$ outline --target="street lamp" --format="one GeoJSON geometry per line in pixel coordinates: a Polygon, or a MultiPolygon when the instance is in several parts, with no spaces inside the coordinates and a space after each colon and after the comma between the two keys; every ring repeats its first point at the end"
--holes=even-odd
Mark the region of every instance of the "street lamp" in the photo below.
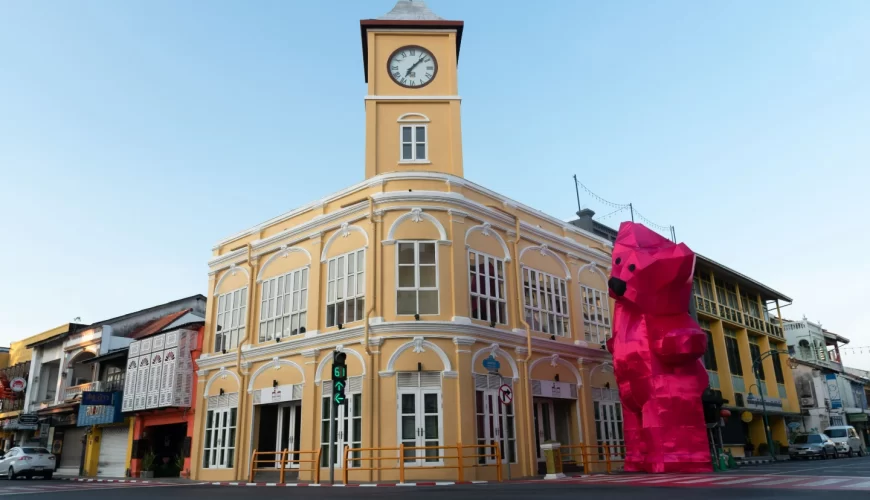
{"type": "MultiPolygon", "coordinates": [[[[763,421],[768,447],[768,451],[773,460],[776,460],[769,424],[769,421],[763,392],[758,386],[758,390],[762,405],[763,421]]],[[[760,380],[758,369],[761,362],[766,358],[774,354],[784,354],[790,357],[789,352],[772,349],[753,360],[752,368],[756,381],[760,380]]],[[[790,368],[794,368],[798,365],[793,358],[789,357],[788,363],[790,368]]]]}

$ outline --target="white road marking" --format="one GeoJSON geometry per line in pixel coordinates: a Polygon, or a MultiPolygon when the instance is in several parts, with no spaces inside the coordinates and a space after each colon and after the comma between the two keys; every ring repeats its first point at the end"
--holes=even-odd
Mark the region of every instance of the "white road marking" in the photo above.
{"type": "Polygon", "coordinates": [[[843,485],[839,487],[843,488],[870,488],[870,481],[866,481],[868,482],[855,483],[857,484],[843,485]]]}
{"type": "Polygon", "coordinates": [[[802,487],[807,486],[821,486],[849,481],[852,479],[845,478],[847,479],[839,478],[836,479],[828,479],[807,483],[801,484],[802,487]]]}
{"type": "Polygon", "coordinates": [[[756,486],[763,485],[775,485],[804,480],[808,479],[805,477],[799,477],[797,478],[780,479],[771,481],[769,480],[764,482],[756,483],[755,487],[756,486]]]}
{"type": "Polygon", "coordinates": [[[713,482],[725,480],[734,478],[733,476],[727,477],[707,477],[703,478],[684,481],[678,481],[674,484],[693,484],[707,482],[713,482]]]}
{"type": "Polygon", "coordinates": [[[717,483],[717,486],[723,485],[738,484],[761,481],[765,479],[756,477],[754,478],[739,479],[723,482],[717,483]]]}

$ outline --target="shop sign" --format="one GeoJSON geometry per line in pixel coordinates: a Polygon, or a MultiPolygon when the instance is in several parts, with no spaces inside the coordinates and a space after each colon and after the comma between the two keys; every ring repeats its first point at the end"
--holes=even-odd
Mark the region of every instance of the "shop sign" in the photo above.
{"type": "Polygon", "coordinates": [[[34,414],[23,414],[18,416],[18,421],[19,425],[31,426],[35,426],[39,423],[39,419],[38,415],[34,414]]]}
{"type": "Polygon", "coordinates": [[[745,399],[745,407],[753,409],[761,410],[766,407],[769,410],[782,410],[783,405],[782,400],[778,399],[765,397],[763,405],[761,398],[750,393],[745,399]]]}
{"type": "Polygon", "coordinates": [[[830,409],[839,409],[843,408],[843,405],[837,380],[837,375],[834,373],[826,374],[826,383],[829,395],[830,403],[830,409]]]}
{"type": "Polygon", "coordinates": [[[20,377],[15,377],[10,382],[10,389],[14,392],[18,393],[23,392],[26,388],[27,382],[24,378],[20,377]]]}
{"type": "Polygon", "coordinates": [[[81,405],[92,406],[113,406],[113,392],[83,392],[82,394],[81,405]]]}
{"type": "Polygon", "coordinates": [[[285,402],[293,400],[293,384],[289,384],[283,385],[261,389],[259,391],[259,398],[254,398],[259,400],[258,403],[255,399],[255,404],[265,404],[285,402]]]}

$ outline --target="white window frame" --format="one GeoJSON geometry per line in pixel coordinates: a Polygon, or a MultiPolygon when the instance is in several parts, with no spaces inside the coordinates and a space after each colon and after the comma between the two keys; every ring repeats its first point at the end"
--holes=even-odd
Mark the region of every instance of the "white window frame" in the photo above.
{"type": "Polygon", "coordinates": [[[395,283],[397,292],[396,297],[396,307],[397,315],[413,315],[414,313],[399,312],[399,293],[404,292],[414,291],[416,297],[416,314],[423,316],[437,316],[440,312],[440,294],[439,290],[440,286],[438,244],[436,240],[401,240],[396,242],[396,274],[395,283]],[[420,313],[420,292],[434,291],[436,296],[436,311],[433,313],[420,313]],[[421,266],[429,267],[434,265],[435,271],[435,287],[420,287],[420,270],[421,266]],[[414,266],[414,271],[415,285],[411,287],[400,287],[400,267],[414,266]],[[434,264],[420,264],[420,244],[429,244],[433,245],[434,249],[435,260],[434,264]],[[404,244],[414,244],[414,264],[404,264],[400,263],[400,247],[404,244]]]}
{"type": "Polygon", "coordinates": [[[410,163],[421,163],[426,164],[431,163],[429,159],[428,141],[429,137],[428,126],[426,123],[415,122],[405,123],[400,122],[399,131],[399,144],[400,150],[399,154],[400,162],[405,164],[410,163]],[[423,143],[425,158],[417,158],[417,146],[423,143]],[[403,149],[406,144],[410,144],[411,148],[411,158],[405,158],[403,149]],[[421,142],[417,141],[417,128],[422,128],[424,131],[424,140],[421,142]],[[411,142],[404,141],[404,131],[408,127],[411,131],[411,142]]]}
{"type": "Polygon", "coordinates": [[[523,266],[524,316],[533,330],[560,337],[569,337],[571,333],[567,280],[535,269],[523,266]],[[543,278],[544,283],[550,285],[549,288],[541,288],[541,281],[539,277],[543,278]],[[556,311],[555,303],[560,303],[561,312],[556,311]],[[563,331],[559,332],[559,319],[563,327],[563,331]],[[549,321],[552,317],[553,327],[551,332],[549,321]],[[533,298],[537,299],[536,304],[531,300],[533,298]]]}
{"type": "Polygon", "coordinates": [[[263,280],[261,284],[261,295],[259,333],[259,343],[300,334],[302,329],[306,328],[307,316],[307,301],[309,269],[307,266],[289,272],[283,275],[263,280]],[[293,326],[294,320],[296,324],[295,330],[293,326]]]}
{"type": "MultiPolygon", "coordinates": [[[[361,448],[363,434],[362,419],[362,376],[348,377],[347,405],[338,405],[336,415],[336,442],[335,467],[344,468],[344,446],[347,445],[351,448],[361,448]],[[356,419],[360,421],[360,436],[356,435],[353,424],[356,419]],[[345,423],[347,427],[349,436],[345,435],[345,423]]],[[[332,381],[322,381],[322,388],[320,424],[321,467],[329,467],[329,426],[325,430],[323,425],[330,421],[330,415],[324,413],[324,408],[332,409],[332,381]]],[[[360,452],[355,452],[351,460],[360,457],[360,452]]],[[[359,467],[359,459],[356,464],[351,463],[350,468],[359,467]]]]}
{"type": "Polygon", "coordinates": [[[607,292],[588,286],[580,285],[583,310],[585,337],[586,341],[591,342],[603,343],[612,336],[612,328],[609,307],[609,297],[607,292]]]}
{"type": "MultiPolygon", "coordinates": [[[[478,455],[493,454],[492,444],[497,441],[501,451],[501,463],[508,463],[512,450],[507,450],[505,445],[510,445],[513,452],[513,459],[510,463],[518,463],[516,424],[516,410],[514,404],[504,405],[500,402],[499,389],[502,384],[501,377],[493,375],[474,374],[476,388],[475,393],[476,417],[483,417],[483,429],[480,429],[475,419],[475,428],[477,439],[477,444],[482,446],[478,451],[478,455]],[[506,419],[508,427],[507,435],[502,428],[502,410],[507,409],[506,419]],[[478,403],[477,393],[482,393],[483,409],[478,403]],[[497,405],[498,409],[492,408],[497,405]],[[512,427],[513,433],[509,432],[512,427]]],[[[479,457],[478,464],[496,464],[495,457],[479,457]]],[[[512,388],[512,380],[506,378],[503,382],[512,388]]]]}
{"type": "Polygon", "coordinates": [[[508,309],[506,297],[507,293],[507,270],[503,259],[469,248],[467,257],[469,266],[468,278],[470,303],[469,315],[474,319],[504,325],[508,324],[508,309]],[[483,280],[485,284],[483,291],[479,290],[481,273],[480,272],[481,258],[484,266],[483,280]],[[494,301],[496,318],[490,318],[491,305],[494,301]],[[474,317],[473,312],[475,303],[477,304],[478,318],[474,317]],[[490,276],[490,262],[493,266],[494,276],[490,276]],[[502,271],[502,277],[498,276],[499,265],[502,271]],[[492,281],[496,283],[495,290],[492,290],[492,281]],[[475,264],[471,265],[472,255],[475,259],[475,264]],[[478,285],[475,291],[475,281],[478,285]]]}
{"type": "Polygon", "coordinates": [[[205,423],[203,447],[203,469],[229,469],[233,467],[238,458],[235,453],[236,443],[238,436],[238,393],[209,397],[205,423]],[[209,426],[209,417],[211,417],[211,426],[209,426]],[[235,402],[233,406],[231,399],[235,402]],[[236,435],[234,439],[230,436],[236,435]]]}
{"type": "Polygon", "coordinates": [[[217,309],[217,319],[215,323],[215,352],[230,351],[237,348],[245,334],[248,287],[242,287],[218,296],[217,309]]]}
{"type": "MultiPolygon", "coordinates": [[[[425,439],[425,417],[434,415],[425,413],[425,395],[433,395],[437,397],[438,436],[437,441],[437,446],[444,446],[444,433],[443,429],[444,419],[442,389],[439,378],[439,387],[420,387],[418,381],[418,387],[397,387],[397,443],[401,444],[406,441],[402,437],[403,416],[402,409],[402,395],[412,394],[415,398],[415,427],[418,432],[415,438],[415,447],[432,446],[435,439],[425,439]]],[[[434,450],[417,449],[411,460],[405,460],[405,467],[440,465],[444,464],[445,449],[434,449],[437,460],[427,459],[426,453],[434,450]]],[[[428,372],[411,372],[418,377],[428,372]]],[[[401,374],[397,372],[397,382],[401,374]]]]}
{"type": "Polygon", "coordinates": [[[598,451],[600,459],[604,459],[605,449],[602,445],[610,445],[609,449],[611,459],[619,459],[623,458],[625,440],[623,422],[623,409],[621,403],[617,400],[606,401],[602,400],[593,400],[593,415],[595,424],[597,445],[602,446],[598,451]]]}
{"type": "Polygon", "coordinates": [[[366,260],[365,249],[358,249],[330,259],[327,263],[326,327],[331,327],[363,320],[365,315],[365,268],[366,260]],[[348,304],[351,304],[356,312],[361,312],[361,316],[348,321],[348,304]],[[343,318],[338,318],[336,312],[340,304],[343,305],[342,314],[343,318]],[[353,256],[353,263],[354,269],[353,274],[349,272],[350,256],[353,256]],[[334,315],[330,324],[329,308],[334,307],[334,315]],[[362,302],[362,308],[358,311],[356,310],[357,302],[362,302]],[[341,273],[337,272],[340,264],[342,268],[341,273]],[[340,291],[342,297],[338,296],[340,291]]]}

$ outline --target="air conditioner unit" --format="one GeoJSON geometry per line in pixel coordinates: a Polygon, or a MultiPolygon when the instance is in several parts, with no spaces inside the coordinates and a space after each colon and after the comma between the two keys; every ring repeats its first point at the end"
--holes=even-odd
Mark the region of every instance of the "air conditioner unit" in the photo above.
{"type": "Polygon", "coordinates": [[[802,408],[810,408],[815,406],[815,403],[814,398],[810,397],[801,397],[800,399],[800,403],[802,408]]]}
{"type": "Polygon", "coordinates": [[[743,407],[744,405],[744,398],[742,393],[735,393],[735,405],[738,407],[743,407]]]}

